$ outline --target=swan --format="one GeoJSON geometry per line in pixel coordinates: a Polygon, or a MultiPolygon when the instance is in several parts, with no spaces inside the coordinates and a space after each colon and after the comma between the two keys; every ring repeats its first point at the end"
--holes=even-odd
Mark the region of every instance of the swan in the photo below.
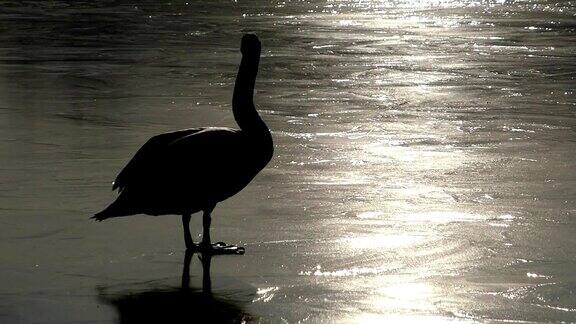
{"type": "Polygon", "coordinates": [[[220,242],[211,245],[210,230],[212,212],[218,203],[236,194],[249,184],[254,177],[266,166],[273,156],[273,141],[269,129],[256,110],[253,99],[255,83],[260,58],[261,44],[257,36],[252,34],[244,34],[241,43],[241,51],[242,57],[235,83],[232,101],[232,110],[238,129],[218,127],[205,127],[180,130],[153,136],[141,147],[117,176],[113,184],[113,190],[118,189],[119,197],[106,208],[91,217],[99,222],[109,218],[139,214],[158,215],[176,214],[182,216],[185,245],[187,249],[201,249],[206,252],[244,252],[242,248],[220,242]],[[201,244],[195,245],[190,234],[189,224],[192,213],[203,211],[203,234],[201,244]]]}

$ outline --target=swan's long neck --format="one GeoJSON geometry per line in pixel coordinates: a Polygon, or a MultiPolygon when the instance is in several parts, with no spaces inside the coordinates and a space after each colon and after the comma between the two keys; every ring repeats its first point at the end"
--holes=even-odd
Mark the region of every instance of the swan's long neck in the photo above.
{"type": "Polygon", "coordinates": [[[255,132],[264,132],[269,134],[268,128],[256,110],[253,99],[255,83],[258,70],[259,60],[259,55],[243,55],[236,79],[232,103],[234,117],[238,125],[242,130],[250,133],[255,132]]]}

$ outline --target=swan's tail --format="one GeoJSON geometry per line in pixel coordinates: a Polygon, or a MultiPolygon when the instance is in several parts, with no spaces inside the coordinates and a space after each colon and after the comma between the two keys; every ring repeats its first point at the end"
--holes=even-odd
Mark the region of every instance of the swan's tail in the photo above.
{"type": "Polygon", "coordinates": [[[117,211],[115,211],[115,203],[112,203],[112,204],[103,210],[95,214],[94,216],[90,217],[90,219],[93,219],[99,222],[106,219],[119,216],[117,211]]]}
{"type": "Polygon", "coordinates": [[[110,218],[110,216],[107,216],[104,211],[102,211],[97,213],[93,216],[89,218],[92,219],[94,219],[99,222],[108,218],[110,218]]]}
{"type": "Polygon", "coordinates": [[[103,210],[95,214],[95,215],[89,218],[94,219],[97,221],[101,221],[110,218],[130,215],[135,214],[131,209],[127,207],[122,195],[119,198],[103,210]]]}
{"type": "Polygon", "coordinates": [[[112,208],[109,207],[97,213],[91,217],[89,218],[95,220],[99,222],[109,218],[113,218],[118,217],[131,215],[136,213],[132,212],[129,212],[125,210],[116,210],[112,208]]]}

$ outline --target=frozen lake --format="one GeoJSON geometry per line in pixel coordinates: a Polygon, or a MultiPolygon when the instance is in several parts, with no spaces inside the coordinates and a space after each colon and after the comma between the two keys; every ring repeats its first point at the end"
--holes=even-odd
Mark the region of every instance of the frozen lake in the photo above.
{"type": "MultiPolygon", "coordinates": [[[[285,322],[576,322],[576,3],[572,1],[468,0],[308,1],[121,1],[61,1],[39,2],[2,1],[0,22],[0,323],[130,323],[126,312],[174,312],[174,305],[181,305],[192,322],[225,309],[229,319],[278,323],[285,322]],[[246,246],[245,256],[214,256],[210,265],[212,294],[202,293],[203,269],[198,256],[191,256],[189,294],[179,293],[185,249],[179,216],[133,216],[96,223],[87,218],[116,198],[110,186],[117,173],[149,137],[162,132],[197,126],[233,126],[231,95],[240,55],[239,44],[244,32],[255,32],[263,44],[255,101],[275,140],[275,157],[244,191],[215,208],[211,238],[246,246]]],[[[193,216],[193,233],[201,234],[201,216],[193,216]]]]}

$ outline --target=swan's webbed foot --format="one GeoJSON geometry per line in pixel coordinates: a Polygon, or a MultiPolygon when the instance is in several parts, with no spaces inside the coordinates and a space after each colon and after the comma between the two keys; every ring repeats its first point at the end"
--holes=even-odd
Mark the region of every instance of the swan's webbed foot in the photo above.
{"type": "Polygon", "coordinates": [[[245,248],[234,245],[229,245],[223,242],[219,242],[211,244],[205,243],[203,242],[199,244],[194,244],[194,251],[195,251],[212,255],[217,255],[230,254],[241,255],[245,253],[245,248]]]}

